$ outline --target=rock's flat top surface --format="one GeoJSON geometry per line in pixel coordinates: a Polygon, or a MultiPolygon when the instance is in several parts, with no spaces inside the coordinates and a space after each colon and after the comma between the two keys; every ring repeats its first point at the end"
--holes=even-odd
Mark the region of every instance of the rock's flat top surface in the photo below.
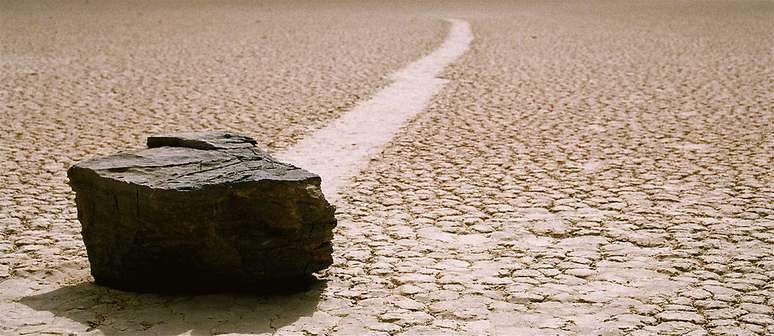
{"type": "Polygon", "coordinates": [[[134,152],[117,154],[85,160],[72,167],[70,174],[72,180],[93,173],[105,178],[158,189],[188,190],[226,183],[246,183],[266,180],[279,181],[299,181],[309,179],[320,179],[317,175],[289,164],[276,161],[267,154],[254,146],[255,140],[246,136],[227,132],[195,132],[191,133],[179,133],[149,137],[147,143],[151,148],[134,152]]]}
{"type": "Polygon", "coordinates": [[[189,148],[206,150],[219,149],[251,148],[256,144],[256,140],[247,136],[223,131],[213,131],[209,132],[192,132],[157,135],[148,137],[146,142],[149,148],[164,147],[164,146],[189,148]]]}

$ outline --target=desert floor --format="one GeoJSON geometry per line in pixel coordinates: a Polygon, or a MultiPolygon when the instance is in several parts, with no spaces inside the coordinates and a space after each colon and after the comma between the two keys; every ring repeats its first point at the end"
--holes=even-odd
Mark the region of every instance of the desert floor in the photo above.
{"type": "Polygon", "coordinates": [[[256,334],[311,335],[774,335],[774,179],[774,1],[643,2],[372,3],[352,2],[275,3],[167,2],[4,2],[0,2],[0,334],[167,335],[256,334]],[[85,157],[142,147],[146,136],[164,132],[216,129],[237,131],[256,137],[260,146],[275,154],[292,146],[391,84],[391,74],[440,47],[449,31],[448,17],[467,21],[475,38],[466,53],[441,74],[447,85],[340,191],[334,265],[320,275],[321,282],[305,293],[278,296],[133,294],[95,286],[91,277],[65,169],[85,157]]]}

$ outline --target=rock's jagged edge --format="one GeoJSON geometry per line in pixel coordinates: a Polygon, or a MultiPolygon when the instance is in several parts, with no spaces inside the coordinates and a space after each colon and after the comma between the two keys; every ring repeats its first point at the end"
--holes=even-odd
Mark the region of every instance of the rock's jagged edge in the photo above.
{"type": "Polygon", "coordinates": [[[228,136],[226,145],[217,140],[224,134],[205,133],[200,139],[194,134],[186,134],[176,141],[174,136],[165,136],[163,141],[154,143],[174,144],[182,147],[160,146],[132,153],[120,154],[83,161],[67,170],[71,185],[76,194],[76,202],[93,275],[97,283],[116,288],[143,291],[234,289],[260,291],[293,284],[332,264],[332,230],[336,225],[333,207],[325,200],[320,188],[320,176],[274,160],[267,154],[253,148],[249,140],[232,141],[236,137],[228,136]]]}

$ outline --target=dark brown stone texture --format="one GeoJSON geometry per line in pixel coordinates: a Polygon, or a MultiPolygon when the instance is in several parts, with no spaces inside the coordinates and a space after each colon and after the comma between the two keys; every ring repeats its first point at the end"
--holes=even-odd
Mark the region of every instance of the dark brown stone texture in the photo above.
{"type": "Polygon", "coordinates": [[[76,193],[76,204],[93,276],[97,283],[115,288],[140,291],[218,289],[262,290],[308,278],[310,274],[328,267],[332,262],[332,230],[336,225],[333,206],[326,201],[320,189],[320,177],[297,167],[276,161],[254,146],[255,140],[242,135],[225,132],[202,132],[148,137],[148,149],[89,159],[78,163],[68,170],[70,184],[76,193]]]}

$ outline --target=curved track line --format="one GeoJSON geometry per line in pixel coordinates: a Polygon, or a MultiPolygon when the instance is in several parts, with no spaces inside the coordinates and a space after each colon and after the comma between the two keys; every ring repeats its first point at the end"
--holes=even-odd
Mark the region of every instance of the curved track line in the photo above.
{"type": "Polygon", "coordinates": [[[451,24],[450,30],[443,44],[430,54],[410,64],[391,75],[392,83],[378,92],[369,100],[361,102],[351,110],[321,129],[284,151],[274,155],[277,159],[288,162],[320,175],[322,179],[322,189],[327,198],[333,202],[337,201],[341,190],[349,180],[366,167],[369,159],[380,151],[397,133],[403,125],[427,106],[432,98],[448,81],[437,77],[447,67],[467,51],[473,38],[469,25],[466,21],[455,19],[447,19],[451,24]]]}

